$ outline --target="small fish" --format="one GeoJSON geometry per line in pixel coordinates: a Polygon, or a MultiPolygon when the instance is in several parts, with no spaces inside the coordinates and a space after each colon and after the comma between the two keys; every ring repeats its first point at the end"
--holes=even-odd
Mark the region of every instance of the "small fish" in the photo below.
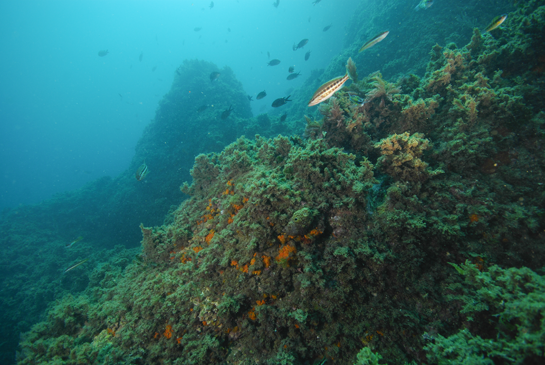
{"type": "Polygon", "coordinates": [[[298,77],[301,73],[299,72],[297,73],[293,73],[287,76],[287,80],[292,80],[298,77]]]}
{"type": "Polygon", "coordinates": [[[122,100],[123,97],[119,92],[118,94],[122,100]]]}
{"type": "Polygon", "coordinates": [[[309,17],[308,20],[309,24],[311,21],[311,17],[309,17]]]}
{"type": "Polygon", "coordinates": [[[305,55],[305,58],[304,58],[306,62],[310,57],[311,51],[308,51],[305,55]]]}
{"type": "Polygon", "coordinates": [[[98,52],[98,56],[101,57],[107,56],[106,55],[110,52],[107,50],[102,50],[98,52]]]}
{"type": "Polygon", "coordinates": [[[507,14],[504,14],[500,16],[496,16],[492,21],[487,27],[485,30],[485,32],[489,32],[495,29],[501,25],[507,18],[507,14]]]}
{"type": "Polygon", "coordinates": [[[209,6],[209,7],[211,10],[214,6],[214,2],[212,1],[209,6]]]}
{"type": "Polygon", "coordinates": [[[259,100],[263,98],[267,95],[266,92],[267,91],[263,91],[259,93],[258,94],[256,97],[257,100],[259,100]]]}
{"type": "Polygon", "coordinates": [[[180,72],[178,71],[180,70],[176,70],[176,74],[177,72],[178,76],[181,76],[180,72]]]}
{"type": "Polygon", "coordinates": [[[155,66],[152,68],[152,72],[154,72],[157,68],[157,66],[155,66]]]}
{"type": "Polygon", "coordinates": [[[213,82],[217,80],[219,78],[220,74],[219,72],[213,72],[210,74],[210,78],[211,82],[213,82]]]}
{"type": "Polygon", "coordinates": [[[287,113],[284,113],[280,118],[279,120],[282,122],[283,122],[285,121],[287,117],[287,113]]]}
{"type": "Polygon", "coordinates": [[[280,64],[281,61],[277,59],[274,59],[272,60],[266,65],[270,66],[274,66],[280,64]]]}
{"type": "Polygon", "coordinates": [[[273,4],[273,5],[276,9],[279,5],[279,1],[281,0],[276,0],[273,4]]]}
{"type": "Polygon", "coordinates": [[[294,71],[294,66],[290,66],[288,70],[289,73],[293,73],[294,71]]]}
{"type": "Polygon", "coordinates": [[[371,47],[385,39],[386,37],[389,33],[389,31],[385,31],[380,33],[368,41],[360,48],[359,52],[363,52],[362,51],[371,47]]]}
{"type": "Polygon", "coordinates": [[[365,105],[365,100],[357,95],[356,94],[348,93],[349,95],[350,100],[355,103],[361,105],[359,106],[363,106],[364,103],[365,105]]]}
{"type": "Polygon", "coordinates": [[[79,237],[75,239],[75,240],[70,243],[65,245],[66,248],[70,248],[71,247],[76,243],[82,240],[83,238],[84,237],[80,236],[79,237]]]}
{"type": "Polygon", "coordinates": [[[329,30],[331,28],[332,24],[329,25],[323,28],[323,32],[325,32],[329,30]]]}
{"type": "Polygon", "coordinates": [[[145,162],[137,169],[137,170],[135,174],[137,181],[140,181],[144,179],[149,172],[148,166],[147,166],[145,162]]]}
{"type": "Polygon", "coordinates": [[[318,4],[321,0],[315,0],[312,4],[314,5],[318,4]]]}
{"type": "Polygon", "coordinates": [[[309,107],[316,105],[328,99],[336,92],[341,89],[343,85],[349,78],[348,72],[343,76],[337,77],[321,85],[316,91],[312,97],[308,104],[309,107]]]}
{"type": "Polygon", "coordinates": [[[143,58],[143,50],[139,56],[139,61],[141,62],[143,58]]]}
{"type": "Polygon", "coordinates": [[[290,95],[287,97],[277,99],[273,102],[271,106],[276,108],[281,106],[285,104],[289,101],[292,101],[288,98],[292,95],[290,95]]]}
{"type": "Polygon", "coordinates": [[[414,11],[417,11],[421,9],[425,9],[424,10],[429,8],[433,5],[434,1],[435,0],[421,0],[419,4],[414,8],[414,11]]]}
{"type": "Polygon", "coordinates": [[[271,53],[267,52],[268,59],[270,59],[270,54],[271,53]]]}
{"type": "Polygon", "coordinates": [[[294,45],[294,50],[296,50],[300,48],[302,48],[307,44],[309,40],[308,39],[305,39],[301,40],[295,47],[294,45]]]}
{"type": "Polygon", "coordinates": [[[233,109],[231,104],[230,107],[222,112],[221,116],[221,120],[222,119],[224,120],[228,118],[232,111],[233,109]]]}
{"type": "Polygon", "coordinates": [[[200,113],[207,109],[207,105],[202,105],[204,106],[199,107],[197,110],[198,113],[200,113]]]}
{"type": "Polygon", "coordinates": [[[196,32],[200,31],[202,28],[200,27],[195,27],[194,30],[196,32]]]}
{"type": "Polygon", "coordinates": [[[64,274],[79,266],[88,261],[88,259],[84,259],[86,260],[81,261],[78,263],[66,269],[63,273],[64,274]]]}
{"type": "Polygon", "coordinates": [[[247,97],[249,101],[253,101],[253,97],[251,95],[247,95],[247,97]]]}

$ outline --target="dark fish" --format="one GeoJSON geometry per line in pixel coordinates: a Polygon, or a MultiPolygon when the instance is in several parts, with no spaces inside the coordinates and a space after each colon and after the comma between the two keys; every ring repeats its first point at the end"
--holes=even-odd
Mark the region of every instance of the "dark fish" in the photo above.
{"type": "Polygon", "coordinates": [[[223,120],[228,118],[232,111],[233,110],[232,105],[227,110],[223,111],[221,115],[221,119],[223,119],[223,120]]]}
{"type": "Polygon", "coordinates": [[[119,98],[123,98],[123,97],[119,92],[118,95],[121,97],[119,98]]]}
{"type": "Polygon", "coordinates": [[[281,0],[276,0],[273,4],[273,5],[276,9],[279,5],[279,1],[281,0]]]}
{"type": "Polygon", "coordinates": [[[283,122],[285,121],[287,117],[287,113],[284,113],[280,118],[279,120],[282,122],[283,122]]]}
{"type": "Polygon", "coordinates": [[[98,56],[101,57],[107,56],[106,55],[110,52],[107,50],[102,50],[98,52],[98,56]]]}
{"type": "Polygon", "coordinates": [[[281,106],[285,104],[289,101],[292,101],[288,98],[292,95],[290,95],[287,97],[277,99],[273,102],[271,106],[276,108],[281,106]]]}
{"type": "Polygon", "coordinates": [[[310,57],[311,51],[308,51],[305,55],[305,58],[304,58],[306,62],[310,57]]]}
{"type": "Polygon", "coordinates": [[[200,31],[202,28],[200,27],[195,27],[194,30],[196,32],[200,31]]]}
{"type": "Polygon", "coordinates": [[[142,51],[139,57],[139,61],[141,62],[143,58],[143,51],[142,51]]]}
{"type": "Polygon", "coordinates": [[[297,45],[294,50],[296,50],[300,48],[302,48],[307,44],[309,40],[308,39],[304,39],[300,41],[297,45]]]}
{"type": "Polygon", "coordinates": [[[259,93],[258,94],[256,97],[257,100],[259,100],[263,98],[267,95],[266,92],[267,91],[263,91],[259,93]]]}
{"type": "Polygon", "coordinates": [[[298,77],[301,73],[299,72],[297,73],[293,73],[287,76],[287,80],[292,80],[298,77]]]}
{"type": "Polygon", "coordinates": [[[253,101],[253,97],[249,95],[247,95],[247,97],[249,101],[253,101]]]}
{"type": "Polygon", "coordinates": [[[157,68],[157,66],[155,66],[152,68],[152,72],[154,72],[157,68]]]}
{"type": "Polygon", "coordinates": [[[207,105],[204,105],[200,107],[197,109],[197,112],[201,113],[202,112],[207,108],[207,105]]]}
{"type": "Polygon", "coordinates": [[[218,72],[213,72],[210,74],[210,78],[211,82],[212,82],[218,79],[220,75],[220,73],[218,72]]]}
{"type": "Polygon", "coordinates": [[[181,76],[180,72],[177,70],[176,69],[176,73],[180,76],[181,76]]]}
{"type": "Polygon", "coordinates": [[[318,4],[321,0],[316,0],[313,2],[313,6],[314,5],[318,4]]]}
{"type": "Polygon", "coordinates": [[[209,6],[209,7],[211,10],[214,6],[214,2],[212,1],[209,6]]]}
{"type": "Polygon", "coordinates": [[[371,47],[385,39],[386,37],[389,33],[389,31],[385,31],[378,34],[368,41],[360,48],[359,52],[363,52],[362,51],[371,47]]]}
{"type": "Polygon", "coordinates": [[[323,32],[324,32],[328,31],[331,27],[333,25],[329,25],[323,28],[323,32]]]}
{"type": "Polygon", "coordinates": [[[269,66],[273,66],[278,65],[281,61],[277,59],[274,59],[270,61],[267,65],[269,66]]]}
{"type": "Polygon", "coordinates": [[[135,174],[136,179],[139,181],[143,180],[149,172],[149,170],[145,162],[137,169],[137,170],[135,174]]]}
{"type": "Polygon", "coordinates": [[[293,73],[294,71],[294,66],[290,66],[288,70],[289,73],[293,73]]]}

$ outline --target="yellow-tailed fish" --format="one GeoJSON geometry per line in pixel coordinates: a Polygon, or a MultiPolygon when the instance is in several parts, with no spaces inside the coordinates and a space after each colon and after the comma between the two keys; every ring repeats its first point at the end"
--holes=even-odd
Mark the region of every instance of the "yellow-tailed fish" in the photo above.
{"type": "Polygon", "coordinates": [[[140,181],[145,178],[145,177],[149,172],[149,170],[145,162],[137,169],[135,176],[138,181],[140,181]]]}
{"type": "Polygon", "coordinates": [[[84,259],[86,260],[81,261],[78,263],[66,269],[63,273],[63,274],[68,272],[77,267],[88,261],[88,259],[84,259]]]}
{"type": "Polygon", "coordinates": [[[389,31],[385,31],[385,32],[380,33],[364,44],[359,50],[359,52],[362,52],[364,50],[369,48],[382,41],[389,33],[389,31]]]}
{"type": "Polygon", "coordinates": [[[340,76],[329,81],[320,86],[314,94],[308,104],[309,107],[316,105],[328,99],[336,92],[341,89],[343,85],[349,78],[348,71],[344,76],[340,76]]]}
{"type": "Polygon", "coordinates": [[[501,25],[507,18],[507,14],[504,14],[500,16],[496,16],[492,21],[487,27],[485,30],[485,32],[489,32],[495,29],[501,25]]]}
{"type": "Polygon", "coordinates": [[[75,240],[70,243],[65,245],[66,248],[70,248],[71,247],[76,243],[82,240],[83,238],[84,237],[80,236],[79,237],[75,239],[75,240]]]}

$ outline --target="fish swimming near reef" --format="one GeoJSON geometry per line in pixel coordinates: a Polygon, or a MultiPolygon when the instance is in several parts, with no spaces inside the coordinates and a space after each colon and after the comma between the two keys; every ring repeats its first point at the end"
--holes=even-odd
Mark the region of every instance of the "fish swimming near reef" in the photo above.
{"type": "Polygon", "coordinates": [[[213,72],[210,74],[210,78],[211,82],[213,82],[217,80],[219,78],[220,74],[219,72],[213,72]]]}
{"type": "Polygon", "coordinates": [[[263,98],[267,95],[266,92],[267,91],[263,91],[259,93],[258,94],[256,97],[257,100],[259,100],[263,98]]]}
{"type": "Polygon", "coordinates": [[[204,106],[199,107],[197,110],[198,113],[200,113],[204,111],[206,108],[207,110],[207,105],[202,105],[204,106]]]}
{"type": "Polygon", "coordinates": [[[279,120],[282,122],[283,122],[285,121],[287,117],[287,113],[284,113],[280,118],[279,120]]]}
{"type": "Polygon", "coordinates": [[[139,61],[141,62],[143,58],[143,50],[139,56],[139,61]]]}
{"type": "Polygon", "coordinates": [[[293,73],[287,76],[287,80],[292,80],[296,78],[300,75],[302,74],[299,72],[297,73],[293,73]]]}
{"type": "Polygon", "coordinates": [[[271,106],[276,108],[282,106],[288,102],[288,101],[292,101],[288,98],[292,95],[289,95],[289,96],[281,98],[276,99],[272,104],[271,106]]]}
{"type": "Polygon", "coordinates": [[[83,260],[76,264],[66,269],[63,273],[64,274],[72,270],[81,265],[89,260],[90,259],[87,259],[83,260]]]}
{"type": "Polygon", "coordinates": [[[65,245],[66,248],[70,248],[71,247],[78,242],[84,239],[82,238],[84,237],[80,236],[79,237],[75,239],[75,240],[70,243],[65,245]]]}
{"type": "Polygon", "coordinates": [[[341,89],[344,83],[350,78],[347,70],[346,75],[337,77],[321,85],[316,91],[312,97],[308,104],[309,107],[316,105],[328,99],[336,92],[341,89]]]}
{"type": "Polygon", "coordinates": [[[305,57],[304,58],[306,62],[310,57],[311,51],[309,51],[305,54],[305,57]]]}
{"type": "Polygon", "coordinates": [[[149,169],[145,162],[137,169],[137,170],[135,174],[137,181],[141,181],[142,180],[146,177],[149,172],[149,169]]]}
{"type": "Polygon", "coordinates": [[[323,28],[323,32],[325,32],[329,30],[331,28],[332,24],[329,25],[323,28]]]}
{"type": "Polygon", "coordinates": [[[389,31],[385,31],[378,34],[368,41],[360,48],[359,52],[361,52],[371,47],[385,39],[386,37],[389,33],[389,31]]]}
{"type": "Polygon", "coordinates": [[[102,50],[98,52],[98,56],[101,57],[107,56],[106,55],[110,52],[107,50],[102,50]]]}
{"type": "Polygon", "coordinates": [[[499,27],[507,18],[507,14],[504,14],[500,16],[496,16],[488,26],[486,27],[485,32],[489,32],[499,27]]]}
{"type": "Polygon", "coordinates": [[[227,119],[233,110],[232,105],[230,105],[230,107],[222,112],[221,117],[222,121],[223,120],[227,119]]]}
{"type": "Polygon", "coordinates": [[[425,10],[429,8],[433,5],[434,1],[435,0],[421,0],[419,4],[414,8],[414,11],[420,11],[418,10],[423,9],[425,10]]]}
{"type": "Polygon", "coordinates": [[[298,49],[302,48],[307,44],[309,40],[308,39],[304,39],[302,40],[298,43],[299,44],[293,46],[293,49],[294,51],[298,49]]]}
{"type": "Polygon", "coordinates": [[[253,101],[253,97],[251,95],[247,95],[247,97],[250,102],[253,101]]]}
{"type": "Polygon", "coordinates": [[[294,71],[294,66],[290,66],[288,70],[289,73],[293,73],[294,71]]]}
{"type": "Polygon", "coordinates": [[[269,62],[267,65],[268,66],[275,66],[281,63],[281,61],[277,59],[274,59],[270,61],[269,62]]]}

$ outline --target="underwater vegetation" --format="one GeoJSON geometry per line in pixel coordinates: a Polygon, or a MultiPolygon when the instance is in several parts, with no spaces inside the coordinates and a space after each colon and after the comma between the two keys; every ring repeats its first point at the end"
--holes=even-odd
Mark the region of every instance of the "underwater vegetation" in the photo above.
{"type": "MultiPolygon", "coordinates": [[[[122,207],[130,211],[150,208],[149,216],[161,214],[152,201],[175,205],[162,226],[141,225],[142,249],[137,257],[126,251],[104,253],[67,273],[62,284],[78,294],[65,295],[52,304],[43,320],[22,337],[18,363],[101,364],[209,364],[214,363],[315,364],[442,363],[447,364],[543,363],[545,332],[543,323],[545,238],[544,152],[543,51],[545,4],[534,0],[510,13],[505,25],[485,34],[475,28],[470,42],[462,49],[453,44],[433,47],[424,77],[409,74],[392,82],[376,71],[366,76],[357,59],[347,67],[353,81],[319,106],[318,111],[285,128],[264,114],[252,119],[245,92],[229,92],[237,83],[228,67],[211,83],[210,76],[218,67],[202,61],[188,61],[178,70],[179,79],[162,101],[157,117],[140,143],[133,164],[121,182],[130,181],[142,195],[122,207]],[[178,190],[171,175],[179,171],[161,172],[161,161],[166,156],[182,167],[187,165],[187,155],[202,148],[213,153],[197,155],[191,173],[192,181],[178,190]],[[143,181],[135,181],[134,173],[144,159],[152,172],[143,181]],[[202,93],[223,100],[216,108],[201,98],[202,93]],[[173,120],[196,122],[177,129],[168,122],[173,120]],[[253,138],[236,138],[240,129],[249,135],[264,131],[253,138]],[[275,136],[280,132],[289,135],[297,127],[303,136],[275,136]],[[88,277],[72,275],[83,269],[92,270],[88,277]],[[220,115],[232,106],[232,111],[224,123],[220,115]],[[191,197],[180,204],[176,194],[191,197]]],[[[26,299],[53,300],[54,287],[25,290],[26,299]]],[[[75,264],[92,254],[93,246],[73,245],[82,254],[68,257],[75,264]]],[[[118,199],[132,195],[126,190],[114,192],[107,180],[94,189],[102,189],[118,199]]],[[[53,256],[43,263],[52,277],[55,273],[53,250],[36,251],[32,254],[53,256]]],[[[60,247],[81,234],[90,242],[92,234],[75,232],[68,223],[69,238],[60,247]]],[[[12,295],[26,278],[22,274],[10,283],[12,295]]],[[[48,239],[37,229],[31,238],[45,245],[48,239]]],[[[5,237],[13,237],[9,223],[1,223],[5,237]]],[[[309,94],[293,100],[292,104],[306,105],[309,94]]]]}

